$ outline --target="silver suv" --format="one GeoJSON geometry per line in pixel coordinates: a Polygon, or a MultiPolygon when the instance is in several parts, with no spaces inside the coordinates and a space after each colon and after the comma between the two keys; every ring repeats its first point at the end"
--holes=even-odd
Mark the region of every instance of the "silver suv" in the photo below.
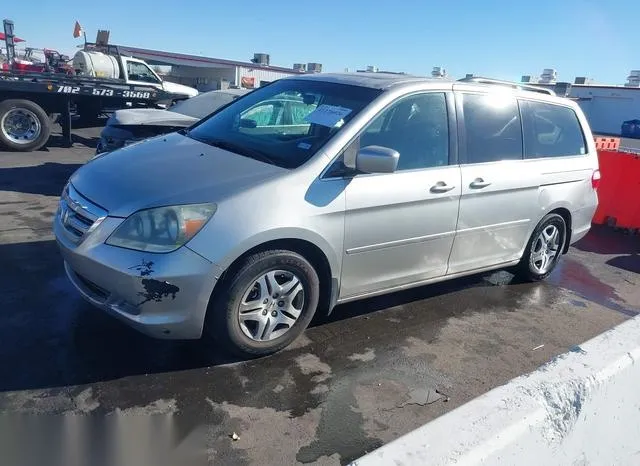
{"type": "Polygon", "coordinates": [[[450,81],[374,73],[304,75],[278,80],[238,99],[185,130],[139,142],[94,159],[74,173],[62,195],[54,227],[69,278],[87,300],[144,333],[159,338],[195,339],[208,334],[233,351],[253,357],[282,349],[303,332],[316,312],[330,312],[336,304],[494,269],[513,267],[524,279],[541,280],[549,275],[570,245],[587,234],[597,205],[598,161],[592,135],[581,109],[573,102],[542,89],[480,80],[450,81]]]}

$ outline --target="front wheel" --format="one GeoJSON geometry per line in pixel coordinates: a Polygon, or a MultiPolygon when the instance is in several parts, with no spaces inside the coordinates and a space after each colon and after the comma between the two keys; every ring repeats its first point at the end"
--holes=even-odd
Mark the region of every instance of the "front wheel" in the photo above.
{"type": "Polygon", "coordinates": [[[560,215],[552,213],[545,216],[541,221],[533,232],[517,270],[518,275],[523,278],[530,281],[538,281],[546,279],[552,272],[558,263],[567,239],[567,230],[565,220],[560,215]]]}
{"type": "Polygon", "coordinates": [[[270,250],[249,256],[237,267],[232,271],[233,275],[220,284],[223,288],[216,293],[209,307],[205,324],[205,333],[211,336],[225,349],[244,357],[253,357],[266,355],[279,351],[295,340],[304,330],[312,319],[318,305],[320,290],[319,278],[313,266],[302,256],[294,252],[283,250],[270,250]]]}

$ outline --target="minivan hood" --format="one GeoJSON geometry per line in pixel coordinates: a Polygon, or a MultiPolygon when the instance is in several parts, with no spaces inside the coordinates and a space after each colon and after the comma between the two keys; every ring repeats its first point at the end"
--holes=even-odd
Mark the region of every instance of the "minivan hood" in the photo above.
{"type": "Polygon", "coordinates": [[[199,119],[172,111],[157,109],[150,109],[124,109],[116,110],[108,120],[107,125],[138,125],[161,126],[173,126],[186,127],[192,125],[199,119]]]}
{"type": "Polygon", "coordinates": [[[91,201],[107,210],[110,216],[126,217],[139,210],[153,207],[193,203],[216,202],[277,175],[288,173],[285,169],[204,144],[177,133],[171,133],[136,143],[98,157],[77,170],[70,179],[76,190],[91,201]]]}

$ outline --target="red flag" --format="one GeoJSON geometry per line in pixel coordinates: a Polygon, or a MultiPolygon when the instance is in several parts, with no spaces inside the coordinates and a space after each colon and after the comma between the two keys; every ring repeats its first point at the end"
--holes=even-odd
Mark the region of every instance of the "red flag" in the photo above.
{"type": "Polygon", "coordinates": [[[80,35],[83,31],[82,27],[81,26],[77,20],[75,23],[73,34],[73,37],[76,38],[80,37],[80,35]]]}

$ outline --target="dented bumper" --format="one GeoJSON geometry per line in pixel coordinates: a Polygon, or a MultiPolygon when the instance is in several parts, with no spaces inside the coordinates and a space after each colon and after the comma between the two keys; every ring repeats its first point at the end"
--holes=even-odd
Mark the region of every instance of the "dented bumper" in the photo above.
{"type": "Polygon", "coordinates": [[[108,217],[78,244],[69,237],[58,215],[54,222],[54,232],[63,257],[66,272],[70,280],[86,300],[138,330],[152,337],[170,339],[195,339],[201,337],[207,306],[217,279],[222,272],[219,268],[185,246],[169,254],[156,254],[124,249],[104,244],[106,239],[123,220],[108,217]]]}

